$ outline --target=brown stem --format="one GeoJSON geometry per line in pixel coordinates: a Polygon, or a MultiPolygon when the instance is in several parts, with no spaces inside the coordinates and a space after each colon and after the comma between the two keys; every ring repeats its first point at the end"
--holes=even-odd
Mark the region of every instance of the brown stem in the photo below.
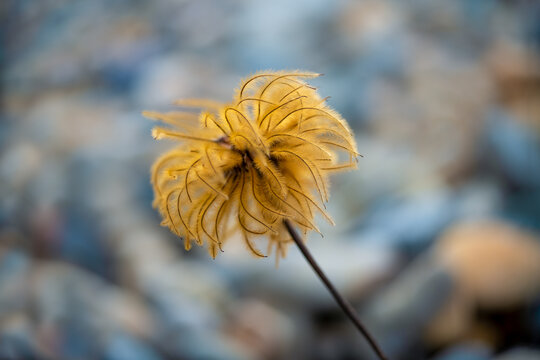
{"type": "Polygon", "coordinates": [[[388,360],[372,336],[360,321],[356,314],[354,309],[346,299],[344,299],[327,277],[315,260],[290,222],[285,218],[284,223],[288,231],[303,255],[337,302],[341,308],[365,338],[381,360],[388,360]]]}

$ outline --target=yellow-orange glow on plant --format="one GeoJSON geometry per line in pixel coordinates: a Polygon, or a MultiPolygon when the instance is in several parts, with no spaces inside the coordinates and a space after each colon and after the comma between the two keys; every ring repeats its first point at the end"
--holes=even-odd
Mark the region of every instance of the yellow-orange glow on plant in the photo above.
{"type": "Polygon", "coordinates": [[[191,100],[177,101],[178,106],[203,108],[202,113],[176,112],[164,113],[144,112],[144,116],[160,121],[166,125],[153,128],[153,136],[157,139],[167,138],[178,142],[177,146],[160,157],[152,166],[151,175],[155,196],[154,205],[163,217],[163,224],[184,240],[185,249],[189,250],[194,242],[199,245],[208,244],[209,253],[214,258],[225,242],[238,233],[254,256],[265,257],[275,249],[277,257],[285,257],[287,246],[291,238],[282,221],[286,219],[298,226],[305,236],[309,230],[319,231],[314,222],[314,214],[319,213],[333,223],[324,208],[329,196],[328,174],[356,167],[357,150],[353,135],[345,120],[327,105],[314,89],[301,79],[317,77],[316,73],[295,72],[266,72],[258,73],[242,81],[231,103],[223,104],[205,100],[191,100]],[[266,253],[260,250],[260,241],[268,241],[266,253]]]}

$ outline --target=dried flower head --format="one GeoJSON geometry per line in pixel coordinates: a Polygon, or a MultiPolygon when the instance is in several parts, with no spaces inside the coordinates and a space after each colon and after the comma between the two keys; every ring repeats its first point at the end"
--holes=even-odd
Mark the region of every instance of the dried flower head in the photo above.
{"type": "Polygon", "coordinates": [[[319,213],[333,224],[325,209],[324,203],[328,201],[328,173],[356,167],[357,150],[353,135],[345,120],[325,103],[326,99],[320,98],[316,90],[300,79],[315,77],[319,74],[303,72],[262,72],[248,78],[241,83],[230,104],[222,104],[204,100],[184,100],[176,103],[185,107],[203,108],[202,113],[176,112],[165,113],[145,112],[144,116],[164,122],[170,127],[155,127],[152,135],[157,139],[167,138],[178,140],[180,144],[157,159],[150,172],[155,195],[154,205],[163,216],[163,224],[184,240],[185,248],[189,251],[193,241],[199,245],[207,243],[210,254],[214,258],[224,242],[234,233],[241,235],[250,251],[258,257],[267,256],[260,249],[258,241],[266,239],[268,243],[267,255],[275,249],[277,258],[284,257],[291,238],[282,220],[287,219],[297,225],[305,236],[309,230],[319,231],[314,222],[314,214],[319,213]]]}

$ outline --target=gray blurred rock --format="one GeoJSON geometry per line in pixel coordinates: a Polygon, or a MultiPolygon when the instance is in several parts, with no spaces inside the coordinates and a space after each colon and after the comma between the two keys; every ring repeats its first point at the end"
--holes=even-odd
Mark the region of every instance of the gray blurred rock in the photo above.
{"type": "Polygon", "coordinates": [[[172,356],[172,358],[181,358],[189,360],[197,360],[201,359],[208,360],[254,360],[258,358],[253,356],[240,347],[236,344],[228,340],[223,336],[219,336],[215,333],[201,332],[196,330],[183,333],[172,333],[167,335],[165,347],[172,356]]]}
{"type": "Polygon", "coordinates": [[[502,109],[498,109],[491,112],[486,125],[486,150],[485,156],[489,163],[496,171],[501,173],[515,185],[536,189],[540,187],[540,136],[530,128],[513,118],[502,109]]]}
{"type": "Polygon", "coordinates": [[[540,359],[540,350],[538,349],[517,348],[513,349],[507,351],[500,355],[494,358],[494,360],[536,360],[540,359]]]}
{"type": "Polygon", "coordinates": [[[391,358],[397,358],[401,354],[407,352],[422,341],[422,332],[447,301],[454,290],[454,282],[451,275],[434,260],[431,254],[425,254],[416,260],[385,289],[374,296],[369,305],[363,309],[361,315],[364,320],[391,358]]]}
{"type": "MultiPolygon", "coordinates": [[[[28,256],[24,252],[12,249],[7,249],[0,252],[0,318],[6,316],[7,318],[11,314],[15,314],[25,309],[28,304],[29,298],[28,294],[29,274],[31,266],[31,261],[28,256]]],[[[1,241],[7,241],[5,238],[0,235],[1,241]]]]}
{"type": "MultiPolygon", "coordinates": [[[[264,259],[255,259],[247,254],[241,239],[234,243],[228,243],[224,253],[219,255],[216,262],[227,268],[236,279],[237,286],[250,293],[261,294],[271,299],[305,308],[309,307],[334,306],[334,301],[326,289],[295,245],[291,243],[286,259],[281,259],[276,270],[274,256],[264,259]]],[[[366,291],[374,284],[386,277],[397,267],[398,258],[396,252],[389,247],[372,244],[364,244],[349,238],[338,238],[338,235],[330,235],[322,239],[317,235],[313,234],[312,238],[307,241],[307,245],[319,264],[334,283],[345,295],[354,296],[357,300],[366,295],[366,291]]]]}
{"type": "Polygon", "coordinates": [[[412,247],[418,250],[422,248],[435,238],[435,236],[457,216],[458,199],[447,189],[440,189],[403,198],[393,198],[379,201],[363,220],[361,224],[360,237],[403,247],[412,247]]]}
{"type": "Polygon", "coordinates": [[[76,356],[100,349],[102,341],[107,338],[108,334],[114,334],[119,332],[147,338],[154,334],[156,325],[153,317],[137,296],[106,283],[100,278],[69,265],[58,263],[49,262],[36,264],[31,273],[32,284],[31,291],[32,296],[29,300],[37,319],[35,326],[42,342],[41,346],[57,356],[61,354],[69,354],[76,356]],[[63,339],[59,347],[55,347],[54,339],[59,337],[63,339]]]}
{"type": "Polygon", "coordinates": [[[48,359],[37,346],[34,332],[29,317],[25,314],[21,312],[14,312],[7,315],[3,314],[0,318],[1,319],[0,338],[0,359],[15,360],[21,359],[30,360],[48,359]]]}
{"type": "Polygon", "coordinates": [[[224,332],[231,339],[239,343],[252,354],[254,358],[263,358],[268,359],[283,358],[284,355],[301,336],[299,332],[303,331],[302,327],[294,323],[294,318],[281,310],[271,306],[267,303],[257,300],[239,300],[234,305],[224,332]]]}
{"type": "Polygon", "coordinates": [[[127,335],[121,334],[117,334],[110,337],[102,355],[102,360],[159,360],[163,358],[154,352],[151,348],[146,345],[127,335]]]}
{"type": "Polygon", "coordinates": [[[443,351],[431,360],[488,360],[492,359],[492,350],[480,344],[470,343],[472,344],[461,344],[455,345],[443,351]]]}

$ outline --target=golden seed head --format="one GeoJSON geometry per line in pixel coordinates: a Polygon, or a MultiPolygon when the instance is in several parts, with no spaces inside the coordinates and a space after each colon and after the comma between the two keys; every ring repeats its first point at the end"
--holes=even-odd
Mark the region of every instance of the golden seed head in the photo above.
{"type": "Polygon", "coordinates": [[[328,173],[355,168],[357,152],[353,135],[346,121],[320,98],[316,90],[301,79],[317,77],[313,72],[260,72],[244,80],[228,105],[205,100],[177,100],[178,105],[203,109],[202,113],[178,112],[163,113],[143,112],[145,116],[165,123],[169,127],[154,127],[152,134],[155,139],[169,138],[179,141],[179,145],[158,158],[151,168],[151,175],[155,196],[154,205],[163,217],[163,224],[184,240],[185,248],[189,251],[193,241],[199,245],[207,244],[211,256],[215,258],[224,243],[235,233],[241,235],[250,251],[258,257],[265,257],[275,249],[277,259],[286,255],[287,244],[292,240],[283,223],[285,218],[297,225],[305,235],[310,230],[319,231],[314,222],[314,215],[319,212],[332,224],[331,219],[324,209],[324,203],[328,201],[328,173]],[[266,255],[261,251],[259,241],[268,241],[266,255]]]}

